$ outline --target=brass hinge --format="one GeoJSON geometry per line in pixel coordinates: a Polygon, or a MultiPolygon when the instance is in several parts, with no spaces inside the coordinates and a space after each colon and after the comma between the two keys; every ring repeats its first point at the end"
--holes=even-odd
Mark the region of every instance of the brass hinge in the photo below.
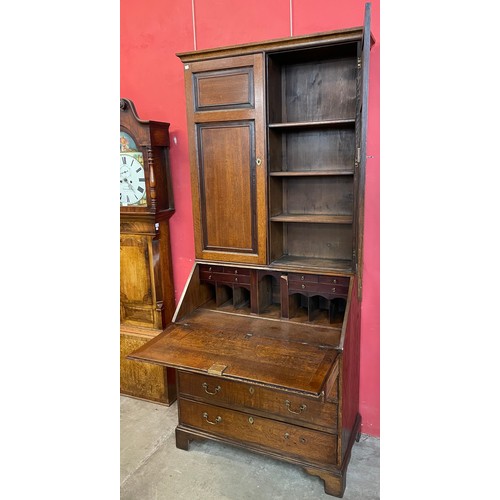
{"type": "Polygon", "coordinates": [[[360,148],[357,148],[356,155],[356,162],[359,164],[361,160],[361,152],[360,148]]]}
{"type": "Polygon", "coordinates": [[[358,57],[357,62],[357,68],[360,69],[361,67],[361,57],[358,57]]]}

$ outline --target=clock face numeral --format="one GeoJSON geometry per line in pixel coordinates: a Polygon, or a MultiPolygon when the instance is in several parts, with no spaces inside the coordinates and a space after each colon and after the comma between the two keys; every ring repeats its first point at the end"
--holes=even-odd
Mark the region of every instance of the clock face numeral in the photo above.
{"type": "Polygon", "coordinates": [[[144,170],[141,163],[142,157],[142,153],[129,153],[120,155],[121,160],[120,165],[120,206],[147,206],[146,195],[146,188],[144,170]]]}

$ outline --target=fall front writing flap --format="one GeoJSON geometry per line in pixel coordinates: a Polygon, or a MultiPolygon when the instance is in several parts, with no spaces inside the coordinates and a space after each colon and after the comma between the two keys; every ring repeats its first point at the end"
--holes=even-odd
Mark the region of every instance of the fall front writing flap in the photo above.
{"type": "Polygon", "coordinates": [[[221,376],[274,386],[315,396],[320,394],[326,379],[337,359],[338,352],[334,348],[287,340],[288,330],[298,328],[308,328],[307,326],[219,313],[208,310],[199,309],[183,321],[172,325],[161,334],[130,355],[129,359],[139,360],[170,367],[203,373],[208,373],[215,366],[226,366],[219,372],[221,376]]]}

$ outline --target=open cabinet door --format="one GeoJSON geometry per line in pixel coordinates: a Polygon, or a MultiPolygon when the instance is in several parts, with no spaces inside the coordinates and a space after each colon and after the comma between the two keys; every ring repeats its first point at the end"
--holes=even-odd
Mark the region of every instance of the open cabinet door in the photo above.
{"type": "Polygon", "coordinates": [[[369,73],[370,65],[370,51],[371,47],[375,41],[371,35],[370,29],[371,13],[371,3],[365,4],[365,16],[364,21],[363,38],[359,50],[358,60],[361,68],[359,90],[360,93],[359,106],[356,119],[358,123],[357,132],[357,153],[355,161],[355,165],[358,170],[358,196],[357,219],[358,229],[357,233],[358,237],[356,244],[357,249],[356,269],[358,277],[358,300],[361,301],[362,295],[363,257],[364,212],[365,173],[366,165],[366,145],[368,114],[369,73]]]}

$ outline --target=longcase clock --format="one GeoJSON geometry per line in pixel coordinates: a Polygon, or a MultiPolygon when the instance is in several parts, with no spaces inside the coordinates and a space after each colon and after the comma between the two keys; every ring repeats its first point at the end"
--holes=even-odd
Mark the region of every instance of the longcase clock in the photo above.
{"type": "Polygon", "coordinates": [[[169,123],[139,119],[132,100],[121,98],[120,103],[120,319],[121,324],[120,333],[121,365],[120,392],[125,395],[170,405],[176,398],[174,370],[127,360],[126,355],[160,333],[171,320],[175,307],[169,228],[169,220],[174,211],[169,164],[169,123]]]}

